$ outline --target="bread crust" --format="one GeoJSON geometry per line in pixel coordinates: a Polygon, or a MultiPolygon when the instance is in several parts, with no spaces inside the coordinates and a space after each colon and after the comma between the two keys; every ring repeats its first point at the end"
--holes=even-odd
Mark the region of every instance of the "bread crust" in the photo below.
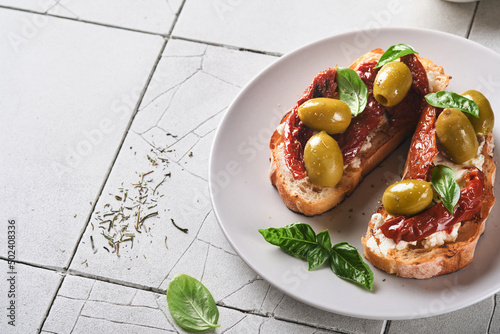
{"type": "MultiPolygon", "coordinates": [[[[472,262],[479,237],[483,234],[486,220],[495,202],[493,191],[496,167],[493,160],[494,139],[491,132],[485,138],[485,143],[481,152],[485,157],[482,170],[484,175],[484,190],[481,210],[473,220],[462,222],[458,232],[457,239],[453,242],[448,242],[440,246],[425,248],[421,245],[413,246],[400,250],[393,248],[388,251],[386,256],[381,252],[377,252],[368,246],[368,240],[374,235],[375,223],[370,220],[366,235],[362,237],[365,257],[376,267],[389,273],[408,278],[425,279],[454,272],[467,266],[472,262]]],[[[377,212],[385,217],[388,213],[381,207],[377,212]]]]}
{"type": "MultiPolygon", "coordinates": [[[[344,167],[344,173],[339,183],[333,187],[321,187],[313,185],[307,177],[300,180],[295,179],[285,163],[284,154],[284,146],[282,126],[290,114],[289,110],[271,137],[270,144],[271,153],[269,175],[272,184],[276,187],[286,206],[293,211],[309,216],[321,214],[333,208],[348,197],[365,176],[378,165],[403,142],[406,137],[411,136],[415,127],[415,123],[403,127],[397,131],[389,128],[389,124],[385,116],[377,127],[372,130],[368,135],[370,139],[370,146],[359,152],[355,160],[344,167]]],[[[433,80],[429,82],[429,90],[433,92],[443,90],[447,87],[449,80],[442,67],[436,65],[430,60],[418,57],[428,74],[433,80]]],[[[369,61],[377,61],[385,51],[381,49],[374,49],[355,60],[350,68],[356,70],[360,64],[369,61]]]]}

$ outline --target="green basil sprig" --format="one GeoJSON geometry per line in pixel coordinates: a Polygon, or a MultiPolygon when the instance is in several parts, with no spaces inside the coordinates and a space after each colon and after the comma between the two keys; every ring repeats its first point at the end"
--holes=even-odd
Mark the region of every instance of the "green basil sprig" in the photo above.
{"type": "Polygon", "coordinates": [[[219,312],[216,304],[210,292],[201,282],[190,276],[183,274],[179,274],[174,277],[170,283],[167,290],[166,297],[170,314],[179,326],[188,331],[195,332],[200,332],[221,326],[217,323],[219,316],[219,312]]]}
{"type": "Polygon", "coordinates": [[[316,235],[312,227],[307,224],[301,223],[294,223],[281,228],[258,229],[267,242],[279,247],[287,253],[295,257],[308,260],[309,270],[317,269],[327,262],[334,273],[341,278],[363,286],[370,290],[373,290],[373,273],[370,268],[362,259],[356,248],[345,242],[338,243],[332,246],[328,230],[322,231],[316,235]]]}
{"type": "Polygon", "coordinates": [[[361,79],[357,73],[353,70],[349,68],[337,67],[337,82],[339,90],[339,99],[344,102],[350,107],[352,115],[356,116],[362,112],[365,108],[367,103],[368,95],[368,90],[365,83],[361,79]]]}
{"type": "Polygon", "coordinates": [[[399,58],[409,54],[418,53],[410,46],[406,44],[397,44],[388,48],[381,57],[377,63],[375,67],[376,68],[382,67],[382,66],[399,58]]]}
{"type": "Polygon", "coordinates": [[[433,186],[441,197],[443,204],[448,211],[453,214],[453,210],[458,201],[460,197],[460,188],[458,184],[455,179],[455,174],[452,168],[444,165],[436,165],[433,170],[431,177],[431,181],[433,186]]]}
{"type": "Polygon", "coordinates": [[[472,115],[477,118],[479,117],[479,109],[478,105],[474,101],[456,93],[451,92],[447,91],[439,91],[439,92],[427,94],[425,97],[429,104],[435,107],[442,108],[451,108],[458,109],[464,113],[468,113],[472,115]]]}

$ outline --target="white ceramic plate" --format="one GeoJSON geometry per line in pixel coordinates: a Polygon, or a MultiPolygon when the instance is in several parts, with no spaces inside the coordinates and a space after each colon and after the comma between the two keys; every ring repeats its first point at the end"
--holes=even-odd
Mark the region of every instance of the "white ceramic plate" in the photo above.
{"type": "MultiPolygon", "coordinates": [[[[296,101],[318,72],[336,65],[348,67],[355,58],[374,48],[386,49],[393,44],[404,43],[411,45],[424,57],[431,59],[453,77],[447,89],[459,93],[468,89],[479,89],[490,99],[494,110],[500,110],[500,55],[471,41],[449,34],[425,30],[394,28],[347,33],[313,43],[281,58],[258,75],[238,96],[229,109],[218,130],[212,150],[209,183],[214,209],[223,232],[234,249],[249,266],[268,282],[288,295],[318,308],[345,315],[374,319],[404,319],[425,317],[457,310],[480,301],[500,290],[500,245],[498,238],[500,227],[496,218],[500,213],[500,205],[494,206],[484,234],[479,241],[474,262],[466,268],[456,273],[426,280],[405,279],[389,275],[371,266],[375,275],[374,291],[370,292],[335,276],[327,267],[308,273],[306,262],[287,255],[278,248],[267,243],[257,231],[262,228],[279,227],[298,221],[310,224],[318,232],[328,228],[333,242],[347,241],[362,251],[360,239],[387,185],[399,180],[409,143],[404,144],[363,180],[350,197],[328,213],[311,218],[294,213],[286,208],[275,188],[271,185],[268,177],[269,157],[269,138],[284,114],[296,101]]],[[[496,141],[500,144],[500,125],[494,131],[496,141]]]]}

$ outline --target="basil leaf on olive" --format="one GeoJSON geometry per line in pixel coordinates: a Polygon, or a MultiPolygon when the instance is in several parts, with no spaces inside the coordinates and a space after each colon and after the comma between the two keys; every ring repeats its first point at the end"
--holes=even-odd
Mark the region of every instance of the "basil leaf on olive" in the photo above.
{"type": "Polygon", "coordinates": [[[384,65],[402,57],[409,54],[418,53],[410,46],[406,44],[397,44],[388,48],[381,57],[375,67],[376,68],[382,67],[384,65]]]}
{"type": "Polygon", "coordinates": [[[456,93],[447,91],[439,91],[439,92],[427,94],[425,97],[428,103],[432,106],[445,109],[446,108],[450,108],[457,109],[465,113],[472,114],[475,118],[479,117],[479,108],[477,104],[472,100],[456,93]]]}
{"type": "Polygon", "coordinates": [[[352,115],[356,116],[362,112],[365,108],[367,103],[368,95],[368,90],[366,85],[355,71],[349,68],[337,67],[337,82],[339,90],[339,99],[344,102],[350,107],[352,115]]]}
{"type": "Polygon", "coordinates": [[[438,193],[441,197],[443,204],[448,211],[453,214],[453,210],[458,201],[460,197],[460,188],[458,184],[455,179],[455,174],[452,168],[444,165],[436,165],[433,170],[431,177],[431,181],[434,188],[438,193]]]}

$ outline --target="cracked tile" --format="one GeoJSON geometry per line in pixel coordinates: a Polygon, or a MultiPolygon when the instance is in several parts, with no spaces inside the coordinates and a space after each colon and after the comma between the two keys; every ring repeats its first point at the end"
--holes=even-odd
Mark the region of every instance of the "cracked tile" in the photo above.
{"type": "MultiPolygon", "coordinates": [[[[5,229],[6,215],[17,218],[19,225],[18,243],[21,250],[18,260],[54,267],[66,267],[91,211],[92,205],[113,160],[138,99],[138,94],[143,88],[163,44],[163,38],[29,13],[0,9],[0,21],[5,32],[22,37],[20,44],[6,44],[0,50],[0,55],[14,70],[6,72],[0,82],[0,90],[10,98],[1,100],[0,123],[10,125],[0,133],[0,150],[4,159],[0,169],[0,182],[5,189],[0,197],[3,207],[0,228],[5,229]],[[40,24],[29,36],[23,38],[23,19],[40,24]]],[[[1,249],[0,255],[4,255],[5,249],[1,249]]]]}
{"type": "Polygon", "coordinates": [[[227,107],[239,91],[237,87],[217,79],[211,76],[199,71],[182,83],[177,90],[170,104],[157,125],[166,131],[173,131],[181,137],[194,129],[202,122],[218,113],[221,109],[227,107]]]}
{"type": "MultiPolygon", "coordinates": [[[[247,285],[251,284],[255,281],[257,274],[245,264],[241,258],[218,248],[210,247],[208,253],[207,259],[204,270],[202,281],[206,286],[211,286],[211,291],[216,301],[224,300],[224,299],[247,285]],[[222,285],[218,282],[226,282],[222,285]]],[[[249,309],[252,307],[244,307],[249,309]]]]}
{"type": "Polygon", "coordinates": [[[186,274],[201,280],[206,266],[207,256],[209,245],[198,240],[194,240],[190,246],[185,252],[178,260],[175,264],[165,275],[164,279],[158,287],[159,289],[167,290],[168,285],[173,277],[178,274],[186,274]]]}
{"type": "Polygon", "coordinates": [[[128,135],[101,197],[96,205],[96,210],[93,214],[78,249],[70,269],[94,275],[101,276],[151,287],[157,287],[175,264],[191,245],[208,213],[211,210],[206,181],[192,174],[174,162],[167,163],[158,159],[163,154],[156,155],[156,151],[138,135],[132,132],[128,135]],[[149,202],[142,207],[142,217],[157,211],[157,215],[145,220],[139,232],[134,228],[137,222],[138,205],[134,201],[138,199],[139,188],[133,186],[140,181],[140,174],[153,170],[144,180],[150,185],[145,187],[149,202]],[[128,233],[134,234],[133,240],[120,243],[119,256],[110,252],[114,250],[102,233],[113,235],[120,232],[126,225],[128,233]],[[124,216],[129,217],[123,220],[121,216],[110,231],[108,216],[103,215],[113,210],[123,210],[124,216]],[[171,223],[172,218],[178,226],[189,229],[187,234],[180,231],[171,223]],[[148,154],[155,161],[156,166],[147,158],[148,154]],[[124,203],[125,193],[129,194],[124,203]],[[190,185],[186,192],[186,184],[190,185]],[[157,188],[154,195],[153,188],[157,188]]]}
{"type": "MultiPolygon", "coordinates": [[[[168,146],[168,151],[164,154],[173,161],[178,162],[184,157],[189,154],[193,147],[200,141],[200,137],[191,132],[180,138],[179,139],[179,135],[175,135],[177,140],[173,145],[168,146]]],[[[201,159],[194,159],[197,161],[204,161],[201,159]]],[[[204,180],[207,179],[205,174],[204,180]]]]}
{"type": "Polygon", "coordinates": [[[208,164],[200,164],[199,161],[209,161],[210,157],[210,153],[213,140],[214,134],[213,132],[199,139],[179,161],[180,165],[188,170],[192,173],[208,181],[208,164]]]}
{"type": "MultiPolygon", "coordinates": [[[[493,308],[493,296],[483,301],[463,309],[443,315],[427,318],[413,320],[399,321],[391,321],[390,325],[389,334],[398,333],[402,332],[421,333],[425,328],[425,332],[456,333],[487,333],[489,322],[493,308]]],[[[491,334],[499,331],[490,329],[491,334]]]]}
{"type": "Polygon", "coordinates": [[[336,331],[352,333],[380,333],[383,325],[383,321],[360,319],[336,314],[320,310],[302,303],[285,295],[282,301],[281,301],[273,312],[274,318],[283,319],[305,323],[315,326],[336,331]]]}
{"type": "Polygon", "coordinates": [[[2,296],[0,303],[2,319],[0,322],[0,333],[35,333],[39,331],[45,316],[50,306],[61,280],[61,276],[57,273],[51,270],[41,269],[17,263],[16,262],[14,271],[18,274],[8,274],[7,261],[0,259],[0,266],[3,270],[1,277],[2,296]],[[12,289],[10,282],[14,283],[15,287],[12,289]],[[13,276],[15,280],[6,281],[13,276]],[[8,321],[14,321],[12,326],[8,321]]]}
{"type": "Polygon", "coordinates": [[[198,237],[201,240],[206,242],[215,247],[222,249],[226,252],[236,255],[235,251],[232,248],[225,237],[220,228],[217,222],[217,220],[213,211],[211,211],[205,220],[200,230],[198,237]]]}
{"type": "Polygon", "coordinates": [[[85,333],[110,330],[126,333],[160,333],[160,331],[175,332],[156,300],[164,295],[91,279],[67,275],[61,287],[61,291],[64,291],[65,295],[58,294],[51,309],[43,328],[44,331],[59,333],[85,333]],[[88,296],[82,295],[79,286],[83,285],[92,288],[88,296]],[[140,298],[136,299],[139,294],[140,298]]]}
{"type": "Polygon", "coordinates": [[[468,25],[473,17],[475,4],[454,4],[443,1],[425,0],[416,2],[410,1],[391,1],[383,3],[366,0],[360,1],[356,4],[363,11],[356,11],[356,19],[353,23],[352,3],[324,0],[313,3],[293,2],[283,0],[270,2],[263,0],[249,2],[229,0],[208,1],[200,0],[187,1],[173,31],[173,35],[181,37],[271,52],[287,53],[301,46],[332,35],[361,29],[385,27],[409,27],[424,28],[444,31],[466,37],[468,25]]]}
{"type": "Polygon", "coordinates": [[[242,310],[256,312],[260,312],[261,307],[264,299],[267,294],[269,287],[268,283],[261,279],[256,279],[244,285],[239,289],[224,298],[221,302],[224,305],[231,305],[231,307],[235,307],[242,310]]]}
{"type": "Polygon", "coordinates": [[[14,0],[0,0],[0,5],[10,7],[28,10],[40,13],[44,13],[55,5],[58,2],[55,0],[26,0],[22,1],[14,0]]]}
{"type": "Polygon", "coordinates": [[[104,1],[94,0],[61,0],[58,4],[49,10],[49,14],[72,18],[130,29],[161,34],[167,34],[172,26],[175,17],[180,8],[181,0],[152,0],[148,1],[136,0],[108,0],[104,1]]]}

